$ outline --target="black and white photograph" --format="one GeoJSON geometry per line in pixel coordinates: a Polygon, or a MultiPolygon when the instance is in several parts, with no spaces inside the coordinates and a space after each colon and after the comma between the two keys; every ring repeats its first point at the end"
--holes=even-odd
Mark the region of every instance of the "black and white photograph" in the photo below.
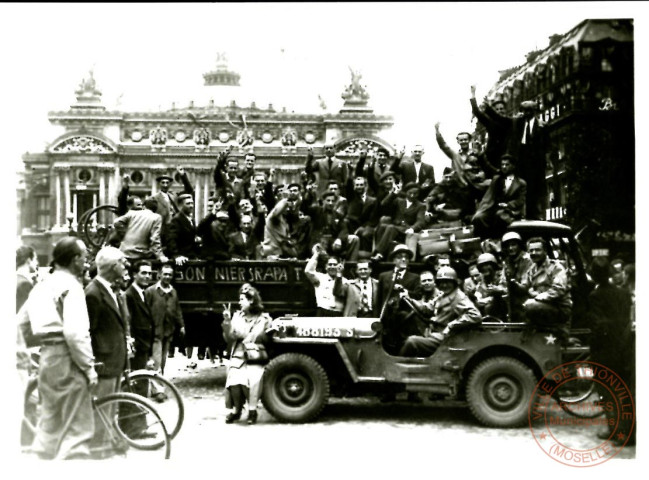
{"type": "Polygon", "coordinates": [[[3,70],[2,76],[4,195],[12,223],[5,244],[4,283],[16,289],[15,312],[8,301],[1,359],[8,385],[3,396],[3,455],[29,476],[92,472],[107,477],[147,467],[151,475],[236,475],[241,478],[432,477],[447,473],[513,477],[637,475],[644,457],[636,444],[643,381],[636,387],[636,365],[642,365],[641,333],[636,343],[636,266],[645,256],[636,243],[636,216],[642,217],[646,116],[647,2],[367,2],[10,4],[0,6],[3,70]],[[9,275],[11,249],[16,250],[15,275],[9,275]]]}

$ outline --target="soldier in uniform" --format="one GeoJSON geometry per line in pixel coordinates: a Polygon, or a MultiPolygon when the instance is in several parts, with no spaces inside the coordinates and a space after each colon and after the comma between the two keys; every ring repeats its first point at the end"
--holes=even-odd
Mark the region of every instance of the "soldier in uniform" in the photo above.
{"type": "Polygon", "coordinates": [[[441,267],[437,273],[436,284],[442,294],[435,299],[433,309],[434,315],[431,319],[431,324],[443,327],[441,333],[429,327],[423,336],[416,335],[408,337],[400,352],[401,356],[419,357],[432,355],[443,341],[453,329],[461,325],[480,323],[482,318],[479,311],[459,287],[458,275],[452,267],[441,267]]]}

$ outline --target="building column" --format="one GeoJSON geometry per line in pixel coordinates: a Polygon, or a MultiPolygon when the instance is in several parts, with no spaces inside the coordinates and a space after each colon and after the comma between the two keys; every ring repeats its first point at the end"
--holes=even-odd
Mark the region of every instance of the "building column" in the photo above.
{"type": "Polygon", "coordinates": [[[62,200],[61,195],[61,171],[56,169],[55,178],[55,225],[60,227],[61,223],[62,200]]]}
{"type": "Polygon", "coordinates": [[[102,205],[106,203],[106,196],[105,187],[106,189],[105,181],[105,177],[106,173],[104,169],[99,167],[98,171],[99,181],[99,204],[102,205]]]}
{"type": "Polygon", "coordinates": [[[70,179],[70,170],[68,166],[64,173],[64,200],[65,198],[64,205],[64,215],[63,219],[64,225],[67,225],[67,217],[71,210],[71,202],[70,179]]]}

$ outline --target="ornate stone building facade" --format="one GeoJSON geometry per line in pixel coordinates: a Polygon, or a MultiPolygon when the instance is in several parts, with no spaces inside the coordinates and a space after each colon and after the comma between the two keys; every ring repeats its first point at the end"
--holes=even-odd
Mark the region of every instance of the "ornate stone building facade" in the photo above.
{"type": "MultiPolygon", "coordinates": [[[[24,155],[24,188],[18,190],[19,232],[24,241],[37,246],[41,255],[48,255],[54,237],[67,233],[69,226],[75,227],[84,212],[98,205],[115,204],[123,175],[129,173],[131,193],[143,196],[156,193],[156,176],[165,173],[174,176],[176,166],[183,165],[195,189],[196,217],[200,219],[214,186],[212,174],[218,154],[231,145],[235,147],[230,157],[242,159],[247,151],[256,153],[258,170],[276,169],[276,183],[284,183],[298,179],[304,168],[308,148],[313,148],[316,157],[322,156],[323,144],[333,142],[340,158],[356,156],[359,142],[364,141],[373,149],[383,148],[394,154],[392,144],[380,137],[394,125],[391,117],[375,115],[368,105],[369,95],[359,82],[360,74],[352,71],[352,82],[343,93],[344,105],[338,114],[303,114],[277,111],[271,106],[259,109],[253,101],[249,107],[239,107],[233,99],[229,105],[217,105],[212,98],[204,105],[195,105],[193,101],[185,108],[177,108],[174,103],[168,111],[154,112],[109,111],[102,103],[102,95],[91,72],[75,92],[77,101],[66,111],[49,112],[49,123],[64,128],[64,133],[51,141],[45,152],[24,155]]],[[[239,75],[228,69],[223,55],[219,55],[216,69],[203,75],[205,89],[214,97],[237,94],[239,75]]]]}

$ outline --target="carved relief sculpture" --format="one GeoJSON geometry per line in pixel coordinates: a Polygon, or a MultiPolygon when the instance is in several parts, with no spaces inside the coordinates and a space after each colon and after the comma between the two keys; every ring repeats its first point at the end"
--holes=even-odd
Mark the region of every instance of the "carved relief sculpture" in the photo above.
{"type": "Polygon", "coordinates": [[[253,131],[245,128],[238,131],[236,138],[239,147],[244,147],[250,145],[252,145],[253,141],[253,131]]]}
{"type": "Polygon", "coordinates": [[[160,148],[164,151],[167,138],[168,138],[166,129],[158,126],[151,130],[149,134],[149,138],[153,148],[160,148]]]}
{"type": "Polygon", "coordinates": [[[295,130],[291,129],[289,129],[282,134],[281,141],[282,145],[286,147],[291,146],[295,146],[297,141],[297,134],[295,130]]]}
{"type": "Polygon", "coordinates": [[[194,130],[193,135],[193,140],[197,146],[206,146],[210,144],[211,134],[208,128],[201,127],[194,130]]]}

